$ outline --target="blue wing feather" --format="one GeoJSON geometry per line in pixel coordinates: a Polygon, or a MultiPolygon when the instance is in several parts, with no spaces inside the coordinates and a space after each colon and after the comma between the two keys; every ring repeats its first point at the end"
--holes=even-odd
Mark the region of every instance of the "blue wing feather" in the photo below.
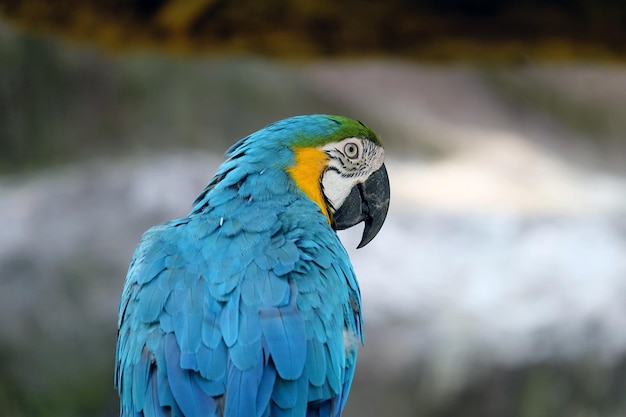
{"type": "Polygon", "coordinates": [[[220,319],[220,325],[222,337],[227,347],[232,347],[236,341],[239,329],[239,303],[240,305],[239,289],[235,290],[237,294],[229,299],[229,300],[224,307],[220,319]]]}
{"type": "Polygon", "coordinates": [[[187,369],[183,369],[180,365],[180,349],[174,335],[170,333],[165,336],[164,349],[165,347],[166,367],[170,388],[175,399],[185,417],[198,417],[211,416],[215,415],[217,408],[216,400],[205,392],[196,382],[192,372],[187,369]]]}
{"type": "Polygon", "coordinates": [[[150,376],[150,357],[151,355],[147,348],[144,348],[142,352],[138,363],[134,367],[133,383],[131,387],[133,402],[136,404],[143,404],[146,392],[146,388],[148,385],[148,380],[150,376]]]}
{"type": "Polygon", "coordinates": [[[256,401],[258,389],[262,378],[263,370],[263,362],[261,352],[259,351],[255,354],[256,360],[256,366],[245,371],[240,369],[235,365],[231,363],[229,367],[228,377],[226,391],[225,415],[230,416],[253,416],[257,415],[257,403],[256,401]]]}
{"type": "Polygon", "coordinates": [[[258,417],[269,414],[271,396],[274,390],[277,376],[275,368],[272,362],[267,362],[264,367],[260,382],[259,382],[256,400],[256,407],[257,411],[256,416],[258,417]]]}
{"type": "Polygon", "coordinates": [[[146,400],[143,404],[143,413],[137,413],[135,414],[144,417],[170,417],[170,414],[168,410],[160,405],[159,401],[159,397],[157,389],[157,383],[156,373],[152,372],[152,376],[148,381],[145,396],[146,400]]]}
{"type": "Polygon", "coordinates": [[[213,312],[213,309],[206,308],[202,310],[204,313],[203,317],[203,321],[201,329],[201,335],[203,344],[211,350],[215,350],[219,345],[224,343],[219,326],[217,322],[218,318],[217,314],[213,312]]]}
{"type": "Polygon", "coordinates": [[[307,341],[306,358],[306,367],[310,383],[315,386],[322,386],[326,380],[326,356],[323,344],[319,340],[312,338],[307,341]]]}
{"type": "Polygon", "coordinates": [[[230,350],[230,357],[234,365],[239,369],[243,371],[250,369],[258,363],[258,353],[261,352],[261,330],[259,316],[258,314],[246,314],[241,311],[240,316],[239,334],[236,342],[230,350]]]}
{"type": "Polygon", "coordinates": [[[308,381],[306,376],[293,381],[277,380],[274,392],[276,396],[271,397],[276,401],[277,406],[272,409],[271,417],[298,417],[306,415],[308,399],[308,381]]]}
{"type": "Polygon", "coordinates": [[[306,356],[306,333],[303,319],[294,308],[268,308],[260,311],[260,318],[261,328],[267,344],[269,352],[272,358],[277,371],[281,378],[291,380],[299,378],[302,374],[304,367],[306,356]]]}

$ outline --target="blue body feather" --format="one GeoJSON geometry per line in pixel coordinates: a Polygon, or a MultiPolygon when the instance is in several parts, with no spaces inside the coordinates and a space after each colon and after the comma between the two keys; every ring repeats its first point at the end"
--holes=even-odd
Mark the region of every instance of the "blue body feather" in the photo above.
{"type": "Polygon", "coordinates": [[[332,134],[338,124],[322,115],[289,119],[272,125],[242,140],[229,150],[229,157],[196,201],[188,217],[156,226],[145,233],[131,262],[120,303],[119,334],[116,358],[116,384],[121,398],[121,416],[225,416],[229,417],[270,416],[340,416],[354,373],[356,346],[344,346],[344,331],[362,339],[359,288],[346,252],[319,207],[300,190],[285,170],[294,163],[292,149],[303,137],[332,134]]]}

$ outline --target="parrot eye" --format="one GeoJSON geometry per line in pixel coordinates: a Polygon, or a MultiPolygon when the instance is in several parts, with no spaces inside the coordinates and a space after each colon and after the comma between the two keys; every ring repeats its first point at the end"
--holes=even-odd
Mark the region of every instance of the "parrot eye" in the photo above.
{"type": "Polygon", "coordinates": [[[359,148],[357,144],[352,142],[348,142],[344,147],[344,152],[347,157],[351,159],[356,159],[359,155],[359,148]]]}

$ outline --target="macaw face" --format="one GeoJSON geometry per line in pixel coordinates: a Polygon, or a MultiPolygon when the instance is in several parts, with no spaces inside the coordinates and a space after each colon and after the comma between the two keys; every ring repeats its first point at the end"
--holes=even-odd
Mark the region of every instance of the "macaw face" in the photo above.
{"type": "Polygon", "coordinates": [[[371,140],[351,137],[337,142],[330,143],[320,148],[328,157],[327,165],[321,176],[321,187],[328,209],[332,214],[332,225],[337,230],[342,230],[353,226],[361,222],[365,222],[364,232],[358,248],[365,246],[375,237],[383,225],[389,207],[390,191],[388,178],[384,163],[384,149],[371,140]]]}

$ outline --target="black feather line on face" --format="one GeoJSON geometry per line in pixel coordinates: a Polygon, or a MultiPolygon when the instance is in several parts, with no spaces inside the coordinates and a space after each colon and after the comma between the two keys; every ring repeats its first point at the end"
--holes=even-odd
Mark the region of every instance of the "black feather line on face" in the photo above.
{"type": "MultiPolygon", "coordinates": [[[[346,156],[341,150],[337,149],[327,150],[326,152],[332,160],[338,162],[340,169],[332,165],[327,168],[336,171],[342,178],[351,178],[358,177],[368,170],[367,159],[365,154],[357,161],[355,161],[346,156]]],[[[372,152],[370,152],[371,157],[372,152]]]]}

